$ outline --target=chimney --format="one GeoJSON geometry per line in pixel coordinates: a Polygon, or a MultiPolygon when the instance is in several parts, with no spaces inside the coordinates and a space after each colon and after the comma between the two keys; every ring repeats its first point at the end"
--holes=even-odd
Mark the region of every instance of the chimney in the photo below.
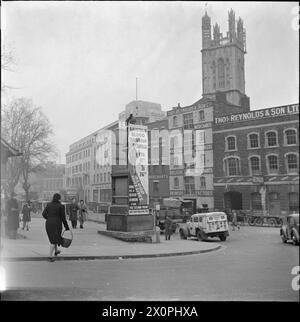
{"type": "Polygon", "coordinates": [[[179,102],[177,108],[181,108],[181,107],[179,102]]]}

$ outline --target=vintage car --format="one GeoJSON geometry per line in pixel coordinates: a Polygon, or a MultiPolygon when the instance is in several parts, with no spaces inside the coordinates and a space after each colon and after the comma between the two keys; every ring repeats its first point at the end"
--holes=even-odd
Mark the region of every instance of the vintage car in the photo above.
{"type": "Polygon", "coordinates": [[[283,242],[283,243],[287,243],[288,241],[292,241],[294,245],[299,245],[299,213],[295,214],[291,214],[286,217],[285,220],[284,224],[281,226],[280,231],[280,235],[283,242]]]}
{"type": "Polygon", "coordinates": [[[179,224],[179,232],[181,239],[187,239],[187,237],[197,237],[199,241],[204,241],[208,239],[208,237],[219,237],[221,241],[225,241],[229,235],[228,228],[228,223],[226,214],[223,212],[210,212],[208,213],[201,213],[192,215],[190,219],[184,224],[179,224]]]}

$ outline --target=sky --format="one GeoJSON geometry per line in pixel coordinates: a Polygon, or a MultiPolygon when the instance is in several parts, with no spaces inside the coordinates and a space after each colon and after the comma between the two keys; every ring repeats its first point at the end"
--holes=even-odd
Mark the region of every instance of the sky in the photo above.
{"type": "Polygon", "coordinates": [[[212,25],[219,23],[224,36],[228,30],[228,12],[231,8],[235,11],[236,19],[240,16],[243,20],[246,31],[247,52],[245,59],[246,94],[250,97],[250,105],[252,110],[295,103],[299,103],[299,26],[297,22],[299,10],[298,2],[203,2],[181,1],[151,2],[139,1],[135,2],[59,1],[25,1],[1,1],[1,17],[2,43],[8,43],[13,46],[17,64],[14,72],[2,72],[3,82],[15,88],[5,94],[5,100],[14,97],[30,97],[36,105],[41,107],[53,126],[54,132],[53,140],[60,152],[60,156],[57,161],[63,163],[70,144],[115,121],[128,103],[136,98],[136,77],[138,77],[138,99],[162,104],[162,110],[166,111],[179,103],[183,106],[190,105],[202,97],[202,79],[201,56],[202,37],[201,32],[201,19],[206,9],[212,20],[212,25]]]}

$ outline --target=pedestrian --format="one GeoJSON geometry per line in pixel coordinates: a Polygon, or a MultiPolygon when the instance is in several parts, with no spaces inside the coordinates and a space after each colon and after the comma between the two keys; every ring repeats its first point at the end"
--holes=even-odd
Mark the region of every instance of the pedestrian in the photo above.
{"type": "Polygon", "coordinates": [[[31,203],[29,200],[28,202],[24,204],[22,211],[23,217],[22,216],[23,225],[22,229],[23,231],[26,227],[27,232],[29,229],[29,223],[31,220],[31,214],[32,208],[31,203]]]}
{"type": "Polygon", "coordinates": [[[165,240],[170,240],[171,234],[172,234],[172,230],[173,222],[169,216],[170,215],[166,215],[165,222],[165,240]]]}
{"type": "Polygon", "coordinates": [[[79,208],[78,203],[77,205],[76,200],[77,199],[73,198],[71,203],[68,208],[69,214],[69,219],[71,222],[73,230],[74,229],[78,228],[77,227],[78,214],[79,208]]]}
{"type": "Polygon", "coordinates": [[[235,231],[235,227],[239,228],[238,229],[239,231],[240,227],[240,226],[237,221],[237,214],[236,210],[232,210],[232,231],[235,231]]]}
{"type": "Polygon", "coordinates": [[[78,217],[80,225],[80,228],[83,229],[83,224],[86,220],[86,214],[88,213],[87,211],[87,207],[83,200],[80,200],[79,209],[79,217],[78,217]]]}
{"type": "Polygon", "coordinates": [[[52,262],[54,261],[53,254],[56,256],[61,252],[58,248],[62,243],[62,223],[66,230],[70,230],[65,216],[65,206],[60,203],[61,195],[55,192],[51,203],[48,203],[43,211],[42,215],[46,220],[45,226],[48,237],[50,244],[50,250],[48,259],[52,262]]]}
{"type": "Polygon", "coordinates": [[[16,239],[17,237],[17,231],[19,227],[19,207],[17,199],[15,198],[16,194],[12,192],[7,202],[7,220],[6,225],[7,223],[7,229],[8,237],[12,239],[16,239]]]}

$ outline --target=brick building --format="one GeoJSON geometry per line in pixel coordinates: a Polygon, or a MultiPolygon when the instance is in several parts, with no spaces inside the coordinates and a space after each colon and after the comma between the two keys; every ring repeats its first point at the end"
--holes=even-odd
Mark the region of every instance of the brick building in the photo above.
{"type": "Polygon", "coordinates": [[[232,114],[214,118],[213,134],[214,148],[214,203],[216,209],[241,209],[251,211],[252,213],[276,215],[299,210],[299,104],[283,106],[251,111],[247,113],[232,114]]]}

